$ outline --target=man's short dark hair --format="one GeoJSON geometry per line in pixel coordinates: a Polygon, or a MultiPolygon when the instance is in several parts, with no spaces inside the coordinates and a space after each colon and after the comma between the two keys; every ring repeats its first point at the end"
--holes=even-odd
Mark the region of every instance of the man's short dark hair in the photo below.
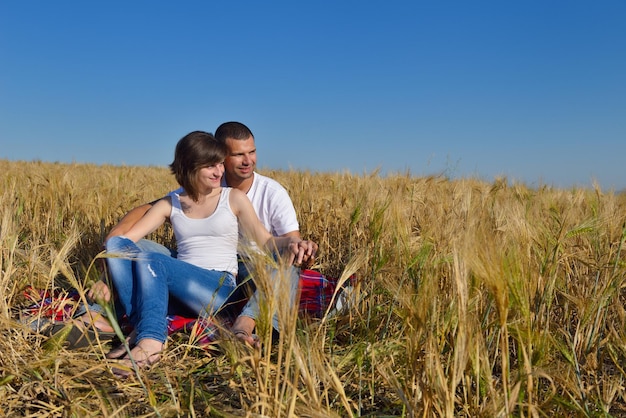
{"type": "Polygon", "coordinates": [[[217,141],[221,143],[225,143],[228,138],[240,140],[245,140],[251,137],[254,137],[250,129],[245,125],[239,122],[232,121],[230,122],[226,122],[220,125],[215,132],[215,137],[217,141]]]}

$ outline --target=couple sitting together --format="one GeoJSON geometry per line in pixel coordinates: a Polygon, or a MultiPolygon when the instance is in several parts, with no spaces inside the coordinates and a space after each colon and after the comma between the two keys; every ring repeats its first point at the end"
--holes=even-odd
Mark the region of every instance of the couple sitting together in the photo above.
{"type": "MultiPolygon", "coordinates": [[[[168,335],[167,324],[168,307],[173,303],[200,317],[210,317],[220,309],[236,290],[238,280],[247,278],[246,266],[238,260],[238,251],[241,247],[240,239],[249,240],[260,249],[287,257],[291,265],[312,262],[318,247],[316,243],[301,239],[294,207],[285,189],[273,179],[255,173],[256,149],[253,134],[243,123],[227,122],[218,127],[214,135],[199,131],[191,132],[178,142],[170,169],[181,187],[158,200],[133,209],[110,231],[105,243],[108,272],[117,296],[117,305],[128,318],[133,329],[129,341],[132,348],[128,354],[123,345],[112,350],[106,357],[119,359],[126,368],[114,369],[117,374],[127,375],[133,360],[138,365],[154,364],[159,359],[168,335]],[[167,221],[171,222],[177,243],[176,254],[154,242],[142,239],[167,221]]],[[[258,299],[253,295],[233,323],[232,332],[248,344],[254,344],[253,333],[259,312],[258,299]]],[[[101,331],[112,331],[110,323],[98,314],[89,312],[80,318],[84,327],[94,327],[101,331]]],[[[107,285],[100,280],[88,291],[90,299],[109,301],[112,295],[107,285]]],[[[297,284],[297,274],[294,270],[294,279],[297,284]]]]}

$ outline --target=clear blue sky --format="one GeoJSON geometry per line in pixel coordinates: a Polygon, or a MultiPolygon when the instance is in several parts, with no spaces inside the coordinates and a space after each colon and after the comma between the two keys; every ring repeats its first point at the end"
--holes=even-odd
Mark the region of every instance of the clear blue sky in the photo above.
{"type": "Polygon", "coordinates": [[[176,141],[192,130],[214,131],[221,122],[235,119],[248,125],[256,135],[260,167],[364,174],[379,169],[381,174],[407,171],[414,175],[444,174],[452,178],[475,176],[490,181],[499,175],[534,186],[546,184],[558,187],[589,186],[596,180],[603,189],[626,189],[626,0],[581,1],[571,0],[511,1],[211,1],[46,1],[8,0],[0,2],[0,159],[166,166],[171,161],[176,141]]]}

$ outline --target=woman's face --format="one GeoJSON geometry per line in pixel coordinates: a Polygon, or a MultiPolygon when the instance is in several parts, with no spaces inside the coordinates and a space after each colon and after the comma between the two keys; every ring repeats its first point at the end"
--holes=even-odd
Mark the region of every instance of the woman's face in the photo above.
{"type": "Polygon", "coordinates": [[[221,181],[222,176],[224,172],[224,164],[225,163],[222,162],[209,166],[201,168],[198,172],[198,176],[199,184],[207,188],[215,188],[220,187],[221,181]]]}

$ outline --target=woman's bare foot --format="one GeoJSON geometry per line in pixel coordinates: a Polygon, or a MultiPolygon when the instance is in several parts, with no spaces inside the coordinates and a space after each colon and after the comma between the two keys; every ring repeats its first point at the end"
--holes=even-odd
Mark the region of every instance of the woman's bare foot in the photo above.
{"type": "Polygon", "coordinates": [[[145,338],[140,340],[130,352],[130,357],[127,356],[118,362],[119,367],[114,367],[112,370],[115,375],[119,377],[125,378],[130,376],[134,369],[134,364],[138,368],[145,368],[155,364],[160,360],[164,347],[164,342],[149,338],[145,338]]]}
{"type": "Polygon", "coordinates": [[[110,333],[114,332],[112,325],[106,317],[99,313],[95,313],[87,312],[77,318],[80,322],[88,325],[92,325],[94,327],[99,331],[110,333]]]}
{"type": "Polygon", "coordinates": [[[93,325],[99,330],[105,332],[115,332],[114,329],[110,323],[108,319],[100,314],[96,315],[93,320],[93,325]]]}

